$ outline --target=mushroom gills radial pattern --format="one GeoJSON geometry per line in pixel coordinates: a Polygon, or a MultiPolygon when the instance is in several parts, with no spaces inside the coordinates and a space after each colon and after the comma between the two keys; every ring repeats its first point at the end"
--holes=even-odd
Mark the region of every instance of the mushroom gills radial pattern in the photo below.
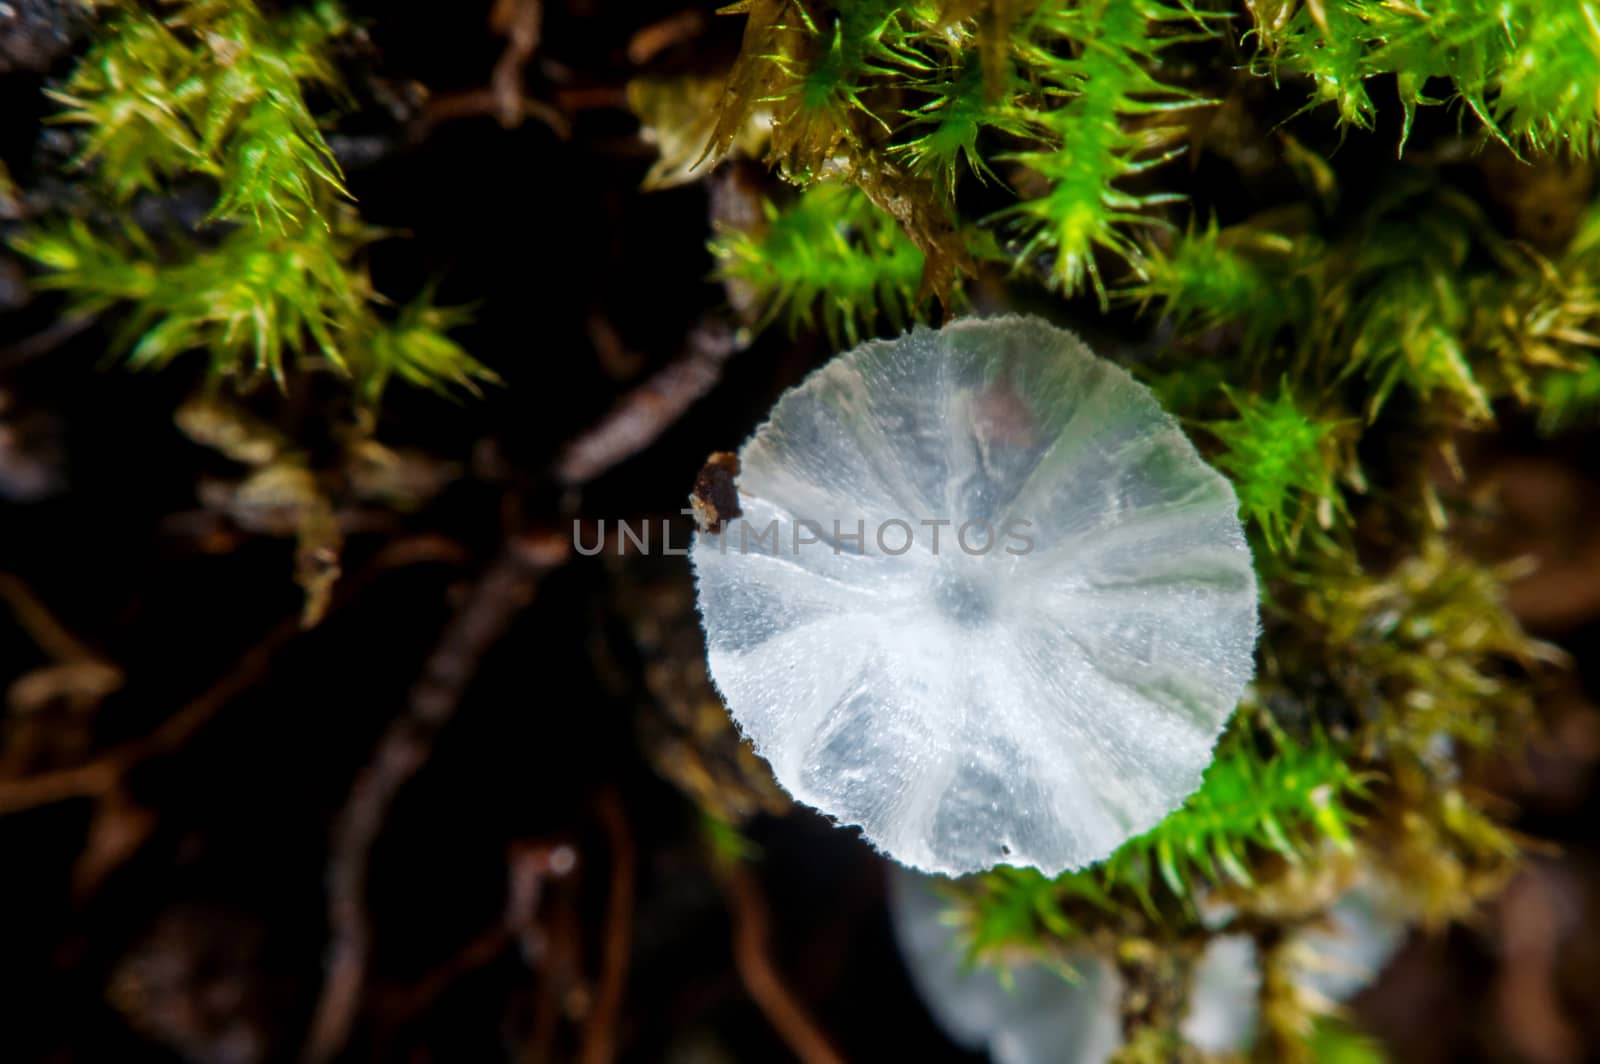
{"type": "Polygon", "coordinates": [[[1146,388],[1068,333],[1035,318],[969,319],[862,345],[830,361],[785,395],[739,454],[741,518],[697,537],[691,551],[712,676],[736,721],[793,796],[843,823],[859,825],[871,842],[904,865],[952,876],[1005,863],[1056,873],[1094,862],[1159,821],[1197,787],[1219,734],[1251,677],[1258,616],[1255,577],[1230,483],[1210,467],[1146,388]]]}

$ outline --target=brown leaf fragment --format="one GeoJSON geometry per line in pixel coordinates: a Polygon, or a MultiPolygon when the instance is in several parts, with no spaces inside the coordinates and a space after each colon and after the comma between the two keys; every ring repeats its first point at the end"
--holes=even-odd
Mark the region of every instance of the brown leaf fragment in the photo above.
{"type": "Polygon", "coordinates": [[[715,452],[709,458],[696,477],[691,502],[699,528],[708,534],[721,534],[725,523],[742,516],[735,481],[740,469],[738,457],[730,452],[715,452]]]}
{"type": "Polygon", "coordinates": [[[794,0],[751,0],[720,9],[719,13],[748,15],[739,57],[727,78],[717,110],[717,120],[703,153],[703,159],[713,165],[727,156],[739,138],[753,112],[761,106],[788,95],[784,90],[794,76],[775,57],[806,57],[813,46],[805,28],[803,14],[794,0]]]}

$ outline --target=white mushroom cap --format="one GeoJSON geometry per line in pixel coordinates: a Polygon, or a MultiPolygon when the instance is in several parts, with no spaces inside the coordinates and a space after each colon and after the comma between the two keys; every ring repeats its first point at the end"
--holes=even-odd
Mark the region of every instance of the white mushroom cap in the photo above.
{"type": "Polygon", "coordinates": [[[994,1064],[1105,1064],[1123,1044],[1120,1003],[1126,986],[1115,966],[1088,950],[1074,952],[1062,965],[1048,966],[1037,958],[969,963],[957,929],[946,918],[950,905],[925,876],[896,868],[889,879],[889,904],[895,935],[913,985],[939,1027],[957,1044],[971,1050],[986,1050],[994,1064]]]}
{"type": "Polygon", "coordinates": [[[1099,860],[1164,817],[1198,786],[1218,736],[1252,675],[1258,611],[1255,577],[1231,485],[1210,467],[1146,388],[1069,334],[1034,318],[969,319],[859,346],[826,364],[785,395],[740,454],[739,494],[744,517],[696,539],[692,552],[712,676],[738,724],[793,797],[862,830],[872,843],[908,867],[954,875],[1008,863],[1055,874],[1099,860]]]}

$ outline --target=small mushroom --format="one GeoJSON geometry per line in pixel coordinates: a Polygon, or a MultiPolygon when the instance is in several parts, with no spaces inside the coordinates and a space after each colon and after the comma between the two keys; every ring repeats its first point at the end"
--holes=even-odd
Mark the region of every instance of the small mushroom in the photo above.
{"type": "Polygon", "coordinates": [[[1056,873],[1095,862],[1159,821],[1199,785],[1217,738],[1252,676],[1258,617],[1256,581],[1231,484],[1207,464],[1149,390],[1066,332],[1034,318],[970,319],[860,346],[830,361],[789,392],[739,453],[739,518],[697,535],[691,552],[712,677],[737,723],[792,796],[843,823],[859,825],[870,842],[907,866],[953,876],[1006,863],[1056,873]]]}
{"type": "MultiPolygon", "coordinates": [[[[986,1050],[994,1064],[1107,1064],[1126,1043],[1121,1017],[1127,986],[1116,965],[1085,941],[1057,956],[1042,952],[970,960],[962,933],[937,879],[894,868],[889,876],[888,899],[895,935],[913,985],[939,1027],[955,1042],[969,1049],[986,1050]]],[[[1289,980],[1310,1006],[1327,1010],[1355,995],[1377,978],[1404,938],[1404,926],[1390,905],[1387,888],[1363,879],[1342,896],[1321,919],[1288,932],[1289,980]]],[[[1214,934],[1200,952],[1189,978],[1186,1008],[1177,1028],[1185,1043],[1211,1056],[1233,1059],[1249,1052],[1261,1033],[1262,964],[1255,939],[1241,932],[1214,934]]]]}
{"type": "Polygon", "coordinates": [[[913,987],[940,1029],[956,1044],[969,1050],[986,1051],[994,1064],[1106,1064],[1123,1043],[1120,1005],[1126,986],[1115,965],[1085,949],[1050,964],[1038,957],[971,960],[950,917],[948,901],[929,878],[900,868],[890,872],[888,898],[895,936],[913,987]]]}

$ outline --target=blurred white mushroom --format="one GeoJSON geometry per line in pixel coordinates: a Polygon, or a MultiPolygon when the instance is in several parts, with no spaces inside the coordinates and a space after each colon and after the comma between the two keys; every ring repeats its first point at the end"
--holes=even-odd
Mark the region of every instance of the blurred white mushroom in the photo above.
{"type": "Polygon", "coordinates": [[[1075,980],[1036,961],[1023,961],[1001,969],[990,963],[968,965],[956,930],[946,919],[951,904],[935,887],[938,880],[896,867],[890,873],[890,907],[896,936],[914,986],[941,1029],[956,1043],[968,1049],[985,1050],[997,1064],[1103,1064],[1123,1042],[1119,1008],[1124,984],[1115,966],[1087,952],[1069,959],[1075,980]]]}
{"type": "Polygon", "coordinates": [[[740,518],[697,537],[692,552],[712,676],[735,719],[791,795],[844,823],[859,824],[870,841],[905,865],[953,875],[1008,863],[1056,873],[1096,861],[1159,821],[1197,787],[1218,736],[1252,674],[1257,621],[1256,582],[1231,485],[1208,465],[1147,389],[1067,333],[1034,318],[963,321],[857,347],[830,362],[784,396],[740,454],[740,518]]]}
{"type": "Polygon", "coordinates": [[[1389,893],[1369,880],[1362,880],[1341,896],[1323,919],[1300,929],[1295,935],[1297,984],[1328,1001],[1337,1002],[1349,999],[1372,982],[1404,941],[1406,926],[1392,906],[1389,893]]]}
{"type": "MultiPolygon", "coordinates": [[[[966,964],[964,944],[951,918],[952,902],[938,891],[939,879],[898,868],[891,869],[889,903],[896,937],[915,988],[938,1024],[954,1042],[970,1049],[986,1049],[996,1064],[1104,1064],[1124,1043],[1120,1008],[1124,982],[1114,965],[1086,949],[1064,958],[1076,981],[1038,959],[966,964]]],[[[1381,891],[1364,882],[1345,893],[1324,919],[1293,932],[1290,942],[1293,984],[1324,1007],[1348,999],[1375,979],[1403,939],[1404,924],[1383,908],[1381,891]]],[[[1178,1031],[1188,1043],[1209,1054],[1224,1056],[1249,1052],[1259,1032],[1262,974],[1256,941],[1244,934],[1222,934],[1209,939],[1190,978],[1188,1006],[1178,1031]]]]}
{"type": "MultiPolygon", "coordinates": [[[[1285,942],[1291,980],[1308,1007],[1324,1011],[1352,997],[1374,981],[1405,938],[1405,922],[1387,906],[1387,891],[1365,878],[1345,892],[1322,917],[1296,929],[1285,942]]],[[[1223,1055],[1247,1050],[1255,1040],[1260,1014],[1261,966],[1255,940],[1239,933],[1212,938],[1192,974],[1188,1010],[1180,1031],[1191,1044],[1209,1053],[1223,1055]]]]}
{"type": "Polygon", "coordinates": [[[1191,975],[1188,1009],[1180,1026],[1180,1033],[1191,1044],[1207,1053],[1219,1056],[1244,1051],[1254,1039],[1259,1019],[1260,968],[1255,940],[1245,935],[1228,935],[1211,939],[1200,956],[1191,975]]]}

